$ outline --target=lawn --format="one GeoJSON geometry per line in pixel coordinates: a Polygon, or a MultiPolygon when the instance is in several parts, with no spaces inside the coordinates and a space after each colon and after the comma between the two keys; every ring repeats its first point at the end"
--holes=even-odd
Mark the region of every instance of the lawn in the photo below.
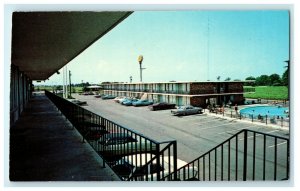
{"type": "MultiPolygon", "coordinates": [[[[260,98],[264,99],[281,100],[288,99],[288,87],[284,86],[259,86],[255,87],[255,93],[245,93],[244,96],[246,98],[260,98]]],[[[250,86],[248,86],[243,87],[246,88],[250,86]]]]}
{"type": "MultiPolygon", "coordinates": [[[[51,86],[44,86],[40,85],[42,86],[35,86],[35,90],[40,91],[44,91],[45,90],[49,91],[53,91],[53,87],[51,86]]],[[[72,87],[72,93],[81,93],[82,91],[82,87],[72,87]]],[[[68,89],[69,91],[69,86],[68,89]]]]}

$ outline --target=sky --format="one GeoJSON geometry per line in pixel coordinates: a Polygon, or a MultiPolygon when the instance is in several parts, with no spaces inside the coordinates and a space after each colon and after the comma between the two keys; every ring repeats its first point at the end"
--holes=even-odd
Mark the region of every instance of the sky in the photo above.
{"type": "MultiPolygon", "coordinates": [[[[289,58],[289,12],[284,10],[230,11],[136,11],[69,63],[66,68],[72,72],[72,83],[88,82],[92,84],[98,84],[105,81],[120,82],[128,82],[131,75],[134,83],[140,81],[138,57],[143,54],[144,59],[142,65],[143,69],[143,82],[194,81],[216,81],[219,75],[221,81],[227,78],[243,80],[247,77],[252,76],[257,77],[264,74],[269,75],[275,73],[282,75],[285,70],[286,62],[289,58]]],[[[44,83],[34,83],[38,85],[46,84],[51,85],[62,84],[63,76],[61,70],[60,75],[54,74],[44,83]]]]}
{"type": "MultiPolygon", "coordinates": [[[[269,74],[276,72],[283,73],[282,60],[288,59],[288,11],[257,11],[248,18],[249,14],[243,11],[235,14],[227,14],[223,17],[215,13],[209,12],[210,19],[210,66],[209,75],[212,81],[218,74],[223,78],[229,75],[233,78],[242,78],[249,75],[257,76],[264,73],[269,74]],[[244,37],[246,47],[233,47],[232,42],[239,44],[238,38],[244,37]],[[259,57],[254,53],[260,51],[265,57],[259,57]],[[252,34],[248,41],[246,36],[251,30],[252,34]],[[251,63],[247,69],[244,68],[246,62],[251,63]],[[249,54],[250,59],[246,61],[245,54],[249,54]],[[222,60],[221,64],[215,62],[217,58],[222,60]],[[214,54],[218,50],[222,55],[214,54]],[[244,16],[248,22],[242,21],[244,16]],[[266,62],[269,58],[273,61],[266,62]],[[223,37],[223,41],[217,41],[223,37]],[[248,43],[252,45],[250,49],[248,43]],[[263,61],[264,65],[259,64],[263,61]],[[219,26],[217,24],[224,23],[219,26]],[[234,33],[238,33],[237,37],[234,33]]],[[[154,69],[165,66],[170,68],[174,71],[179,62],[169,62],[171,58],[165,55],[172,54],[166,50],[175,48],[170,46],[163,48],[161,41],[167,40],[162,38],[156,39],[152,37],[153,25],[160,23],[164,20],[167,20],[166,16],[157,20],[148,16],[152,12],[135,12],[112,30],[81,55],[68,64],[68,68],[72,70],[72,81],[80,82],[83,80],[92,82],[113,81],[127,81],[129,74],[134,77],[133,81],[138,81],[139,73],[137,63],[137,56],[143,53],[145,70],[144,81],[160,81],[169,80],[166,73],[154,69]],[[139,48],[146,43],[154,42],[164,52],[159,52],[154,49],[149,52],[145,52],[146,47],[139,48]],[[96,70],[97,63],[102,63],[105,61],[109,68],[99,66],[100,70],[96,70]],[[144,18],[148,18],[146,27],[141,28],[134,25],[136,22],[140,26],[145,22],[144,18]],[[119,57],[120,51],[127,51],[123,53],[127,57],[119,57]],[[118,44],[118,48],[113,50],[112,44],[118,44]],[[113,66],[118,71],[117,76],[114,70],[109,70],[113,66]],[[125,45],[123,41],[129,42],[133,46],[125,45]],[[143,43],[135,40],[139,36],[143,43]],[[155,56],[151,57],[155,50],[155,56]],[[91,67],[86,67],[87,63],[91,67]],[[83,73],[83,69],[88,70],[83,73]]],[[[185,38],[196,36],[194,44],[187,49],[197,51],[202,60],[197,60],[197,64],[188,63],[191,67],[195,66],[194,73],[187,76],[188,79],[207,79],[207,53],[203,52],[207,50],[207,17],[200,17],[184,21],[185,26],[196,20],[198,24],[202,23],[202,28],[195,28],[194,34],[188,34],[185,38]],[[191,49],[201,43],[202,49],[191,49]],[[204,39],[200,43],[199,39],[204,39]]],[[[7,147],[2,145],[8,145],[9,127],[9,111],[9,70],[3,63],[4,70],[0,75],[4,83],[1,93],[2,102],[1,113],[1,119],[4,123],[4,136],[0,149],[4,156],[9,156],[7,147]]],[[[290,5],[293,10],[293,27],[292,46],[294,50],[298,49],[297,39],[299,32],[299,26],[294,21],[300,18],[297,11],[299,1],[293,0],[264,1],[250,0],[241,1],[235,0],[230,0],[225,2],[235,6],[256,4],[269,6],[278,3],[282,5],[290,5]]],[[[291,181],[278,184],[288,190],[298,190],[299,184],[297,184],[299,177],[297,165],[294,161],[298,161],[300,155],[294,145],[298,145],[298,139],[294,137],[291,144],[292,155],[291,160],[291,181]]],[[[299,92],[298,86],[293,86],[298,77],[295,73],[299,65],[292,63],[297,63],[297,55],[293,53],[291,68],[291,100],[290,111],[296,116],[299,111],[299,99],[295,99],[294,93],[299,92]]],[[[274,183],[262,184],[257,182],[255,190],[274,190],[274,183]]],[[[223,190],[234,190],[237,184],[239,185],[238,190],[246,184],[235,183],[230,187],[217,183],[215,188],[219,187],[223,190]]],[[[291,116],[291,136],[297,135],[299,128],[293,128],[294,124],[298,124],[298,118],[291,116]]],[[[54,84],[62,82],[62,75],[55,74],[45,83],[54,84]]],[[[0,178],[5,190],[15,190],[8,179],[0,178]]],[[[1,157],[1,164],[3,164],[4,176],[8,174],[8,157],[1,157]]],[[[158,30],[164,31],[168,30],[170,25],[179,21],[168,18],[173,22],[163,24],[158,30]]],[[[44,0],[47,4],[56,3],[61,7],[70,5],[60,5],[67,0],[44,0]]],[[[171,77],[178,79],[183,78],[190,70],[177,73],[171,77]]],[[[174,31],[170,31],[166,38],[178,40],[174,35],[174,31]]],[[[7,3],[15,4],[22,2],[15,0],[5,0],[3,6],[7,3]]],[[[219,3],[223,6],[224,1],[213,0],[208,3],[215,5],[219,3]]],[[[5,63],[10,63],[10,57],[4,57],[5,51],[1,55],[5,63]]],[[[86,0],[80,3],[92,2],[93,6],[101,0],[86,0]]],[[[30,185],[22,190],[32,190],[37,184],[29,184],[30,185]]],[[[173,0],[174,3],[190,3],[190,0],[179,1],[173,0]]],[[[206,5],[207,1],[195,1],[191,0],[193,4],[201,3],[206,5]]],[[[142,3],[148,4],[145,0],[137,0],[136,4],[142,3]]],[[[166,3],[162,0],[156,1],[150,1],[157,4],[166,3]]],[[[57,185],[56,190],[70,190],[64,186],[60,189],[57,185]]],[[[40,4],[40,1],[30,0],[30,3],[40,4]]],[[[0,22],[3,23],[4,14],[0,14],[0,22]]],[[[182,190],[182,186],[171,188],[175,190],[182,190]]],[[[198,187],[189,187],[188,190],[198,190],[198,187]]],[[[110,0],[105,2],[109,4],[119,0],[110,0]]],[[[182,32],[189,29],[178,26],[182,32]]],[[[42,189],[52,190],[53,186],[49,186],[42,189]]],[[[134,186],[124,190],[135,190],[134,186]]],[[[203,189],[209,188],[212,186],[204,185],[203,189]]],[[[6,41],[11,38],[3,39],[3,35],[1,40],[6,41]]],[[[204,16],[209,13],[201,12],[204,16]]],[[[21,4],[29,2],[25,0],[21,4]]],[[[126,1],[118,1],[122,4],[126,1]]],[[[154,189],[145,187],[142,189],[154,189]]],[[[4,23],[2,28],[6,29],[4,23]]],[[[69,1],[71,5],[74,1],[69,1]]],[[[6,47],[7,51],[11,47],[6,47]]],[[[186,51],[182,48],[181,52],[186,51]]]]}

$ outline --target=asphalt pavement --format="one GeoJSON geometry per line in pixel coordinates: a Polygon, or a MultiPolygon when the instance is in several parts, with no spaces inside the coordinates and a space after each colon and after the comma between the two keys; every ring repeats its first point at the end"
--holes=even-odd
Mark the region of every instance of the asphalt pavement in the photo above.
{"type": "Polygon", "coordinates": [[[83,107],[97,114],[113,121],[127,128],[132,129],[140,133],[157,141],[177,140],[178,148],[178,158],[188,162],[193,160],[238,132],[243,129],[248,129],[289,138],[289,130],[285,128],[280,128],[259,124],[251,123],[247,121],[244,122],[236,119],[225,118],[207,113],[186,116],[178,117],[171,114],[170,110],[151,111],[146,107],[142,107],[124,106],[115,102],[112,100],[103,100],[100,98],[96,98],[92,95],[87,96],[75,94],[74,97],[82,101],[87,101],[87,105],[83,107]]]}

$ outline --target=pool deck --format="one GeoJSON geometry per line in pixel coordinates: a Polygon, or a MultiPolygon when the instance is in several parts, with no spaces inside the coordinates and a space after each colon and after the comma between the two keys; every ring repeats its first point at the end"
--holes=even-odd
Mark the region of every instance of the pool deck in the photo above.
{"type": "MultiPolygon", "coordinates": [[[[224,115],[221,113],[217,113],[219,114],[208,112],[208,110],[205,111],[208,115],[215,116],[229,120],[235,120],[240,122],[252,124],[259,125],[264,125],[267,127],[279,129],[289,130],[289,122],[285,121],[284,120],[285,124],[288,123],[288,125],[281,126],[281,124],[280,123],[276,123],[276,124],[268,122],[266,125],[266,123],[256,119],[252,120],[248,118],[250,120],[242,119],[241,119],[237,116],[236,115],[234,110],[232,106],[232,108],[225,107],[227,108],[224,108],[224,115]],[[231,116],[232,114],[232,118],[231,116]]],[[[238,114],[239,116],[239,111],[242,109],[250,107],[267,106],[275,106],[272,104],[250,104],[248,105],[239,105],[238,108],[238,114]]]]}

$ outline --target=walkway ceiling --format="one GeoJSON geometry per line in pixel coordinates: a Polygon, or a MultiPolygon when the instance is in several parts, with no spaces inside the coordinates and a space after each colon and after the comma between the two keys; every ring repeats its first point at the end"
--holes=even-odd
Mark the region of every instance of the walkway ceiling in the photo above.
{"type": "Polygon", "coordinates": [[[131,14],[131,12],[14,12],[12,19],[12,56],[11,61],[32,80],[46,80],[57,71],[77,56],[83,51],[113,28],[131,14]]]}

